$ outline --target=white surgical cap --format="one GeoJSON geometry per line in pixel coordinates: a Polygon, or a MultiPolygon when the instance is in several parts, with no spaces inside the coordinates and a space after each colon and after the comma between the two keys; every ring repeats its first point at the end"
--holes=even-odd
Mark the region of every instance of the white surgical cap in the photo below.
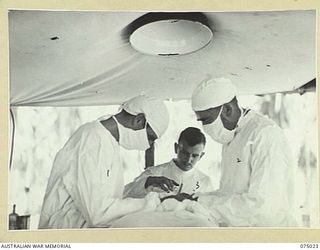
{"type": "Polygon", "coordinates": [[[169,113],[163,101],[156,98],[145,95],[139,95],[123,103],[121,107],[123,109],[127,112],[133,115],[137,115],[137,114],[141,113],[145,114],[146,119],[149,124],[156,134],[157,134],[158,138],[162,136],[166,130],[168,126],[169,120],[169,113]]]}
{"type": "Polygon", "coordinates": [[[232,84],[230,80],[225,78],[218,78],[216,79],[212,79],[206,80],[202,82],[197,86],[192,95],[192,107],[194,111],[201,111],[217,107],[229,102],[237,95],[237,91],[236,86],[232,84]]]}

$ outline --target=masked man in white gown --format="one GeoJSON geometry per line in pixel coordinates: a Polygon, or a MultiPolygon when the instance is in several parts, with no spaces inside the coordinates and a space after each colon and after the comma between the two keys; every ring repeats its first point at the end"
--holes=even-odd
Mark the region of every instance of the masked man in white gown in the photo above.
{"type": "Polygon", "coordinates": [[[296,221],[292,218],[294,203],[293,168],[294,167],[289,145],[281,128],[272,120],[254,111],[239,107],[237,99],[237,89],[228,79],[212,79],[202,82],[194,91],[192,97],[192,107],[203,126],[204,131],[216,141],[223,144],[222,154],[220,187],[217,191],[199,196],[198,202],[219,216],[220,222],[229,226],[240,226],[283,227],[294,226],[296,221]]]}
{"type": "Polygon", "coordinates": [[[160,203],[159,196],[151,194],[144,199],[136,199],[132,198],[122,199],[124,186],[123,179],[123,170],[120,159],[120,147],[130,150],[147,150],[154,141],[162,136],[168,127],[169,117],[168,110],[162,101],[145,95],[141,95],[133,98],[123,104],[119,113],[115,115],[111,115],[82,125],[71,137],[60,151],[56,155],[46,191],[40,217],[39,229],[68,228],[107,227],[115,220],[130,213],[143,210],[148,211],[154,209],[160,203]]]}

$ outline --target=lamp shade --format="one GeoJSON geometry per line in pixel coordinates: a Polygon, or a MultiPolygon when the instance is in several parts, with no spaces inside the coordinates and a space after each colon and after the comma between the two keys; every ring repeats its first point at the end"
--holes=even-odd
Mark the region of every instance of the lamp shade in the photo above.
{"type": "Polygon", "coordinates": [[[210,28],[200,22],[178,19],[170,19],[168,20],[163,20],[149,23],[138,28],[130,35],[130,42],[133,48],[142,53],[152,55],[160,55],[167,56],[188,54],[199,50],[207,45],[211,41],[213,34],[210,28]]]}

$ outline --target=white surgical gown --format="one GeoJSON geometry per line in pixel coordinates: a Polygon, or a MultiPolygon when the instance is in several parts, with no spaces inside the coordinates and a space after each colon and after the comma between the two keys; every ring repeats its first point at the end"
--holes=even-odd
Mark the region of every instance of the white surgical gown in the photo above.
{"type": "Polygon", "coordinates": [[[231,226],[249,226],[278,227],[295,226],[295,221],[292,216],[292,210],[294,203],[293,170],[294,167],[291,154],[288,143],[281,129],[271,120],[251,110],[242,120],[237,128],[235,138],[228,144],[223,146],[221,167],[222,172],[219,190],[199,197],[199,202],[210,208],[215,214],[219,214],[221,222],[231,226]]]}
{"type": "Polygon", "coordinates": [[[112,221],[121,217],[129,213],[139,211],[145,204],[144,199],[121,199],[124,187],[123,178],[123,169],[120,161],[119,144],[105,127],[98,120],[83,125],[74,133],[62,149],[57,154],[53,165],[42,208],[39,225],[39,228],[72,228],[95,227],[108,227],[112,221]]]}
{"type": "Polygon", "coordinates": [[[191,194],[197,192],[209,192],[213,190],[213,188],[209,177],[200,171],[198,169],[194,168],[188,171],[184,171],[177,167],[173,160],[168,162],[160,165],[150,167],[145,170],[141,175],[134,179],[134,181],[126,185],[124,192],[124,197],[129,197],[140,198],[145,196],[149,192],[147,191],[152,191],[152,188],[145,189],[145,182],[149,176],[162,176],[166,177],[175,181],[179,184],[183,183],[183,187],[181,191],[182,192],[191,194]]]}

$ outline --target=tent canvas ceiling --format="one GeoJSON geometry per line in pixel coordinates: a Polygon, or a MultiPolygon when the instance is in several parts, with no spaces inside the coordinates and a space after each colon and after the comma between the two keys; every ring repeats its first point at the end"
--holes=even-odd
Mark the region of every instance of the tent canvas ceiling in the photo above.
{"type": "Polygon", "coordinates": [[[261,94],[293,90],[315,78],[316,74],[315,58],[316,52],[316,11],[222,12],[203,12],[213,33],[213,39],[206,47],[194,53],[178,56],[155,56],[142,54],[134,50],[129,43],[130,34],[125,32],[132,22],[147,13],[137,12],[115,12],[41,11],[11,10],[9,14],[10,78],[10,104],[14,106],[25,105],[64,106],[117,104],[137,94],[144,93],[168,99],[181,99],[190,98],[192,91],[197,84],[208,77],[228,77],[238,86],[240,94],[261,94]]]}

